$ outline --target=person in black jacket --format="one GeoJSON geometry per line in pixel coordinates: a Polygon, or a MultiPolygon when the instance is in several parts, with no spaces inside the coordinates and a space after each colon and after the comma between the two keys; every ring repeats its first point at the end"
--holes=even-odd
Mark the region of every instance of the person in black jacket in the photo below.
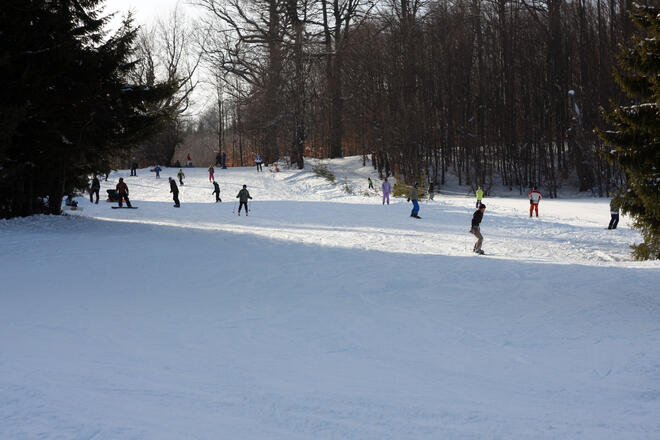
{"type": "Polygon", "coordinates": [[[214,190],[211,194],[215,194],[216,198],[215,202],[221,202],[220,193],[220,191],[219,184],[215,181],[213,182],[214,190]]]}
{"type": "Polygon", "coordinates": [[[100,182],[96,175],[94,175],[90,189],[90,203],[94,203],[93,200],[93,196],[95,193],[96,197],[96,201],[95,204],[98,204],[99,200],[100,182]]]}
{"type": "Polygon", "coordinates": [[[240,203],[239,205],[238,214],[240,217],[241,209],[244,205],[245,207],[245,212],[247,217],[248,213],[248,207],[247,203],[248,199],[252,199],[252,198],[249,193],[246,185],[243,185],[243,187],[239,192],[236,198],[239,198],[240,203]]]}
{"type": "Polygon", "coordinates": [[[179,190],[177,185],[175,181],[172,177],[169,177],[169,181],[171,189],[171,191],[170,191],[173,195],[173,200],[175,204],[174,207],[180,207],[180,203],[178,198],[179,190]]]}
{"type": "Polygon", "coordinates": [[[483,241],[483,237],[480,231],[480,224],[483,218],[483,214],[487,205],[481,204],[478,209],[474,212],[471,224],[470,232],[477,237],[477,242],[475,243],[473,251],[478,254],[483,255],[484,253],[481,248],[483,241]]]}

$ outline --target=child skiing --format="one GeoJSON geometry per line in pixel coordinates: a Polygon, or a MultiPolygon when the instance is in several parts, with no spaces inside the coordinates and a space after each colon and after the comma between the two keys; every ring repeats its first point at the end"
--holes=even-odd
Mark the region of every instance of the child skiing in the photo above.
{"type": "Polygon", "coordinates": [[[538,206],[539,202],[542,198],[542,194],[538,191],[536,186],[534,186],[532,190],[528,193],[528,195],[530,202],[530,219],[532,216],[533,211],[535,211],[536,215],[537,218],[538,216],[538,206]]]}
{"type": "Polygon", "coordinates": [[[180,207],[179,197],[178,199],[179,190],[177,185],[175,181],[172,177],[169,177],[169,181],[171,189],[170,193],[174,194],[173,195],[173,200],[175,204],[174,207],[180,207]]]}
{"type": "Polygon", "coordinates": [[[208,170],[209,172],[209,181],[214,181],[214,167],[212,166],[210,166],[208,170]]]}
{"type": "Polygon", "coordinates": [[[483,237],[480,231],[480,223],[482,220],[486,205],[481,204],[478,209],[474,212],[471,224],[470,232],[477,237],[477,241],[474,246],[473,251],[478,254],[482,255],[485,253],[481,248],[483,241],[483,237]]]}
{"type": "Polygon", "coordinates": [[[421,219],[421,218],[418,214],[420,208],[418,202],[418,191],[417,189],[419,185],[418,183],[415,183],[413,187],[411,189],[407,200],[409,203],[412,199],[413,207],[413,208],[411,212],[411,217],[418,218],[416,219],[421,219]]]}
{"type": "Polygon", "coordinates": [[[244,205],[245,207],[245,211],[246,217],[248,214],[248,207],[247,203],[248,199],[252,199],[252,198],[249,193],[246,185],[243,185],[243,187],[239,192],[236,198],[239,198],[239,203],[240,201],[238,212],[238,214],[240,217],[241,209],[244,205]]]}
{"type": "Polygon", "coordinates": [[[375,189],[373,185],[373,183],[370,177],[368,177],[368,189],[375,189]]]}
{"type": "Polygon", "coordinates": [[[156,178],[160,178],[160,171],[163,169],[158,165],[156,165],[154,169],[154,170],[156,174],[156,178]]]}
{"type": "Polygon", "coordinates": [[[214,187],[214,191],[211,193],[216,195],[216,203],[221,201],[219,194],[220,196],[220,189],[218,184],[215,180],[213,183],[214,187]]]}
{"type": "Polygon", "coordinates": [[[177,174],[179,181],[182,186],[184,185],[183,178],[185,178],[185,174],[183,172],[180,168],[177,174]]]}
{"type": "Polygon", "coordinates": [[[382,185],[383,195],[383,206],[386,202],[389,206],[391,190],[391,186],[387,179],[386,177],[382,185]]]}

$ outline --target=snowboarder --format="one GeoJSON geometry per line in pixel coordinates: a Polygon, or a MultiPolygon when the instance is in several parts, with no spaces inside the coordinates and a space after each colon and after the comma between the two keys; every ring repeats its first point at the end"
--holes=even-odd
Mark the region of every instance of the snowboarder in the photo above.
{"type": "Polygon", "coordinates": [[[408,202],[412,201],[413,205],[413,208],[411,212],[411,217],[418,218],[416,219],[421,219],[421,218],[418,214],[420,208],[418,202],[418,190],[419,184],[415,183],[413,187],[411,189],[407,200],[408,202]]]}
{"type": "Polygon", "coordinates": [[[536,217],[538,217],[538,206],[539,202],[542,198],[542,194],[538,191],[536,186],[534,186],[530,192],[529,191],[528,195],[530,202],[530,216],[531,218],[534,210],[536,214],[536,217]]]}
{"type": "Polygon", "coordinates": [[[177,174],[179,181],[182,186],[184,185],[183,178],[185,178],[185,174],[183,172],[180,168],[177,174]]]}
{"type": "Polygon", "coordinates": [[[257,170],[258,171],[263,171],[262,168],[263,159],[262,159],[261,155],[257,154],[255,158],[255,162],[257,170]]]}
{"type": "Polygon", "coordinates": [[[160,171],[163,169],[158,165],[156,165],[154,169],[154,170],[156,174],[156,178],[160,178],[160,171]]]}
{"type": "Polygon", "coordinates": [[[616,229],[617,226],[619,221],[619,204],[616,198],[614,197],[613,197],[610,203],[610,207],[611,219],[609,224],[608,229],[616,229]]]}
{"type": "Polygon", "coordinates": [[[220,189],[218,183],[215,181],[213,181],[214,191],[211,193],[216,195],[216,203],[219,202],[221,202],[220,193],[220,189]]]}
{"type": "Polygon", "coordinates": [[[192,162],[191,157],[189,152],[187,155],[187,167],[192,167],[192,162]]]}
{"type": "Polygon", "coordinates": [[[383,195],[383,205],[387,202],[388,206],[389,205],[390,199],[391,189],[392,191],[391,186],[387,179],[386,177],[382,185],[383,195]]]}
{"type": "Polygon", "coordinates": [[[98,204],[99,199],[100,183],[100,182],[96,175],[94,175],[91,185],[90,190],[90,203],[94,203],[93,199],[94,193],[96,196],[96,200],[95,204],[98,204]]]}
{"type": "Polygon", "coordinates": [[[173,196],[173,200],[175,204],[174,207],[180,207],[179,197],[178,199],[179,190],[175,180],[171,177],[168,177],[171,189],[170,193],[171,192],[173,196]]]}
{"type": "Polygon", "coordinates": [[[125,199],[127,207],[132,207],[132,206],[128,197],[129,193],[129,190],[127,186],[124,182],[123,178],[119,178],[119,182],[116,186],[116,193],[118,197],[118,201],[120,209],[123,205],[123,200],[125,199]]]}
{"type": "Polygon", "coordinates": [[[470,232],[477,237],[477,241],[474,246],[473,251],[478,254],[483,255],[484,253],[481,248],[483,241],[483,237],[480,231],[480,224],[483,218],[483,214],[487,205],[480,204],[479,208],[474,212],[471,224],[470,232]]]}
{"type": "Polygon", "coordinates": [[[368,189],[375,189],[373,185],[373,183],[370,177],[368,177],[368,189]]]}
{"type": "Polygon", "coordinates": [[[137,176],[136,169],[137,171],[138,166],[139,165],[135,162],[133,162],[131,166],[131,176],[137,176]]]}
{"type": "Polygon", "coordinates": [[[208,170],[209,172],[209,181],[214,181],[214,167],[212,166],[210,166],[208,170]]]}
{"type": "Polygon", "coordinates": [[[482,188],[480,187],[482,186],[478,186],[476,192],[475,190],[476,198],[476,208],[478,209],[482,202],[483,197],[484,193],[482,188]]]}
{"type": "Polygon", "coordinates": [[[238,212],[238,214],[240,217],[241,209],[244,205],[245,207],[245,212],[247,217],[248,213],[248,207],[247,203],[248,199],[252,199],[252,198],[249,193],[246,185],[243,185],[243,187],[239,192],[236,198],[239,198],[239,203],[240,201],[238,212]]]}

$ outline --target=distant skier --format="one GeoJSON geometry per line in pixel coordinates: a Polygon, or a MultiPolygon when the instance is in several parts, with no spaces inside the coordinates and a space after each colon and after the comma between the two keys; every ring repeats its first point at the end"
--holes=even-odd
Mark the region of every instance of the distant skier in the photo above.
{"type": "Polygon", "coordinates": [[[118,197],[118,201],[120,209],[123,205],[123,200],[125,200],[128,208],[132,207],[128,196],[129,194],[129,190],[123,179],[124,178],[119,178],[119,182],[116,186],[116,193],[118,197]]]}
{"type": "Polygon", "coordinates": [[[95,193],[96,197],[96,201],[95,204],[98,204],[99,199],[100,183],[100,182],[96,175],[94,175],[91,185],[90,190],[90,203],[94,203],[93,200],[93,196],[95,193]]]}
{"type": "Polygon", "coordinates": [[[368,189],[375,189],[373,185],[373,183],[370,177],[368,177],[368,189]]]}
{"type": "Polygon", "coordinates": [[[160,178],[160,171],[163,169],[158,165],[157,164],[154,168],[154,170],[156,174],[156,178],[160,178]]]}
{"type": "Polygon", "coordinates": [[[179,191],[178,187],[175,180],[171,177],[168,177],[171,189],[170,193],[171,192],[173,196],[173,200],[175,204],[174,207],[180,207],[180,202],[178,197],[179,191]]]}
{"type": "Polygon", "coordinates": [[[236,198],[239,198],[239,203],[240,201],[238,212],[238,214],[240,217],[241,209],[244,205],[245,207],[245,212],[247,217],[248,213],[248,199],[252,199],[252,198],[249,193],[246,185],[243,185],[243,187],[239,192],[236,198]]]}
{"type": "Polygon", "coordinates": [[[536,217],[538,217],[538,206],[539,202],[542,198],[542,194],[538,191],[536,186],[534,186],[532,190],[528,193],[529,201],[530,199],[530,216],[531,218],[534,210],[536,214],[536,217]]]}
{"type": "Polygon", "coordinates": [[[487,205],[481,204],[478,209],[474,212],[471,224],[470,232],[477,237],[477,241],[474,246],[473,251],[478,254],[483,255],[484,253],[481,248],[483,241],[483,237],[480,231],[480,224],[483,218],[483,214],[487,205]]]}
{"type": "Polygon", "coordinates": [[[255,158],[255,162],[257,170],[258,171],[263,171],[262,168],[262,166],[263,160],[261,155],[257,154],[255,158]]]}
{"type": "Polygon", "coordinates": [[[383,205],[387,202],[388,206],[390,201],[390,196],[392,189],[390,184],[387,179],[386,177],[382,185],[383,197],[383,205]]]}
{"type": "Polygon", "coordinates": [[[214,187],[214,191],[211,193],[216,195],[216,203],[219,202],[221,202],[220,193],[220,188],[217,182],[215,181],[213,183],[214,187]]]}
{"type": "Polygon", "coordinates": [[[137,176],[136,169],[137,171],[138,166],[137,162],[133,162],[131,166],[131,176],[137,176]]]}
{"type": "Polygon", "coordinates": [[[435,186],[434,182],[430,182],[429,185],[429,190],[428,188],[429,196],[429,200],[433,200],[434,198],[434,194],[435,186]]]}
{"type": "Polygon", "coordinates": [[[189,152],[187,155],[187,167],[192,167],[192,162],[191,157],[189,152]]]}
{"type": "Polygon", "coordinates": [[[183,186],[184,184],[183,179],[185,178],[185,174],[183,173],[182,169],[179,169],[177,176],[181,185],[183,186]]]}
{"type": "Polygon", "coordinates": [[[619,204],[618,200],[614,197],[613,197],[610,203],[610,207],[611,219],[609,224],[608,229],[616,229],[619,221],[619,204]]]}
{"type": "Polygon", "coordinates": [[[226,163],[226,153],[224,152],[222,152],[222,160],[221,158],[222,165],[222,169],[226,169],[227,168],[226,163]]]}
{"type": "Polygon", "coordinates": [[[222,167],[222,157],[220,152],[219,152],[216,154],[215,163],[214,165],[222,167]]]}
{"type": "Polygon", "coordinates": [[[418,202],[418,190],[419,184],[415,183],[413,187],[411,189],[407,200],[408,202],[412,201],[413,205],[413,208],[411,212],[411,217],[418,218],[416,219],[421,219],[421,218],[418,214],[420,208],[418,202]]]}
{"type": "Polygon", "coordinates": [[[209,181],[214,181],[214,167],[212,166],[210,166],[208,170],[209,174],[209,181]]]}
{"type": "Polygon", "coordinates": [[[476,198],[476,208],[478,209],[482,202],[483,197],[484,193],[482,188],[480,187],[482,186],[478,186],[476,192],[475,190],[476,198]]]}

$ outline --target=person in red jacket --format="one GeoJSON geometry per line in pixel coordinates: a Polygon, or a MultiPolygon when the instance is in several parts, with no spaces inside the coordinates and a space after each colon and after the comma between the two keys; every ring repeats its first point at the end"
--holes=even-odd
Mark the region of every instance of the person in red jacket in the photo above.
{"type": "Polygon", "coordinates": [[[129,191],[127,186],[123,179],[124,178],[119,178],[119,182],[116,186],[116,191],[118,198],[119,207],[121,208],[123,204],[123,200],[125,200],[128,207],[132,207],[128,195],[129,195],[129,191]]]}
{"type": "Polygon", "coordinates": [[[538,217],[538,206],[539,202],[542,198],[542,197],[541,193],[537,190],[537,187],[533,187],[533,188],[528,194],[528,195],[530,202],[530,216],[531,218],[534,211],[536,213],[536,217],[538,217]]]}

